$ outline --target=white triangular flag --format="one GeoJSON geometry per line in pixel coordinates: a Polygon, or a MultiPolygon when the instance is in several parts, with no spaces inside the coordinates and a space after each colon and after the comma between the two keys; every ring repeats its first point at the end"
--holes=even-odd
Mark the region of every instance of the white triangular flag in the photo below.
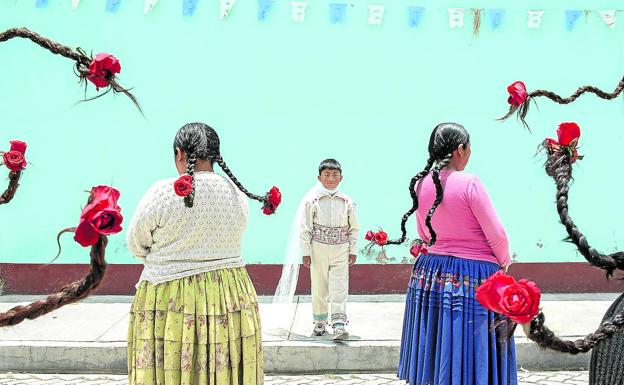
{"type": "Polygon", "coordinates": [[[615,28],[616,22],[616,10],[600,10],[600,15],[603,20],[609,27],[610,28],[615,28]]]}
{"type": "Polygon", "coordinates": [[[155,7],[159,0],[145,0],[144,5],[144,14],[149,14],[153,9],[155,7]]]}
{"type": "Polygon", "coordinates": [[[72,8],[75,9],[79,6],[80,2],[80,0],[72,0],[72,8]]]}
{"type": "Polygon", "coordinates": [[[223,20],[228,17],[229,14],[235,4],[236,0],[220,0],[220,19],[223,20]]]}
{"type": "Polygon", "coordinates": [[[377,25],[381,24],[383,17],[385,9],[385,5],[369,5],[369,16],[368,20],[369,24],[373,25],[377,25]]]}
{"type": "Polygon", "coordinates": [[[464,9],[462,8],[450,8],[448,9],[449,17],[449,24],[450,28],[454,29],[457,28],[462,28],[464,24],[464,9]]]}
{"type": "Polygon", "coordinates": [[[291,1],[291,16],[293,21],[298,22],[303,22],[305,17],[305,13],[307,8],[308,3],[306,2],[297,2],[293,1],[292,3],[291,1]]]}
{"type": "Polygon", "coordinates": [[[543,15],[544,15],[544,10],[529,10],[528,13],[528,28],[535,29],[541,28],[540,27],[541,23],[543,15]]]}

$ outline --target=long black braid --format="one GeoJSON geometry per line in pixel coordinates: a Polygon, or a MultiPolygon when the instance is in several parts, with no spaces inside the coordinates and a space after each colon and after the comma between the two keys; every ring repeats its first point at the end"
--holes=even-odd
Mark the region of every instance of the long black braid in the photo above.
{"type": "Polygon", "coordinates": [[[179,149],[187,154],[187,173],[192,179],[192,190],[190,194],[184,198],[186,207],[192,207],[195,194],[195,172],[194,168],[197,160],[207,160],[218,163],[225,173],[240,190],[250,198],[267,204],[267,196],[260,196],[250,193],[234,175],[223,159],[220,153],[220,140],[215,130],[209,126],[203,123],[187,123],[176,134],[173,145],[174,153],[179,149]]]}
{"type": "Polygon", "coordinates": [[[233,174],[232,172],[226,164],[222,157],[218,155],[215,160],[226,174],[236,185],[240,190],[242,192],[250,198],[261,202],[266,204],[266,197],[253,194],[247,190],[233,174]]]}
{"type": "Polygon", "coordinates": [[[387,241],[386,244],[402,244],[406,239],[406,223],[408,219],[418,208],[418,199],[416,191],[416,183],[431,172],[436,184],[436,199],[427,217],[427,226],[431,235],[431,240],[430,245],[434,244],[437,236],[431,224],[431,218],[437,207],[441,203],[443,195],[442,186],[439,180],[439,171],[448,165],[452,158],[452,153],[461,145],[467,146],[469,143],[469,135],[463,126],[455,123],[442,123],[435,127],[431,134],[428,147],[429,157],[424,169],[413,177],[410,181],[409,188],[410,195],[412,199],[412,206],[403,216],[401,222],[401,228],[402,236],[396,240],[387,241]]]}
{"type": "MultiPolygon", "coordinates": [[[[550,147],[546,141],[543,145],[546,149],[547,159],[545,166],[545,172],[555,180],[557,188],[557,209],[561,221],[569,235],[567,240],[575,244],[582,255],[593,265],[607,271],[607,276],[611,276],[614,270],[624,268],[624,253],[619,252],[608,255],[601,254],[589,245],[585,237],[576,226],[568,214],[568,201],[569,183],[572,178],[572,157],[576,157],[575,149],[567,146],[550,147]]],[[[620,346],[624,336],[620,331],[624,325],[624,308],[616,308],[622,300],[621,296],[612,307],[603,320],[599,328],[593,333],[581,339],[574,341],[563,340],[556,336],[545,324],[545,316],[541,311],[529,325],[525,325],[525,332],[529,339],[543,347],[570,354],[576,354],[586,352],[597,346],[603,346],[610,349],[614,345],[620,346]],[[606,342],[615,336],[619,342],[606,342]]],[[[610,359],[617,360],[623,359],[617,355],[610,359]]],[[[596,368],[597,363],[592,358],[593,364],[596,368]]]]}
{"type": "Polygon", "coordinates": [[[406,223],[408,219],[418,208],[418,199],[416,191],[416,183],[421,179],[427,175],[430,171],[434,163],[434,159],[429,158],[426,164],[424,169],[413,177],[410,182],[409,187],[410,195],[412,199],[412,206],[403,216],[401,222],[401,228],[402,236],[397,240],[391,240],[387,241],[387,244],[401,244],[405,241],[407,236],[406,223]]]}
{"type": "Polygon", "coordinates": [[[427,244],[431,245],[435,244],[437,239],[437,235],[431,223],[432,218],[437,208],[442,201],[443,197],[443,188],[439,176],[440,170],[444,169],[450,162],[452,158],[452,153],[449,153],[446,157],[437,164],[432,171],[432,179],[436,188],[436,197],[431,207],[428,212],[425,222],[430,234],[430,242],[427,244]]]}
{"type": "Polygon", "coordinates": [[[192,188],[191,193],[184,198],[185,206],[191,208],[189,207],[193,207],[194,198],[195,194],[195,179],[194,177],[195,173],[194,169],[197,158],[197,154],[193,151],[187,155],[187,174],[193,179],[191,180],[192,188]]]}
{"type": "Polygon", "coordinates": [[[573,94],[568,97],[563,97],[551,91],[540,89],[528,93],[525,102],[520,105],[510,105],[509,111],[502,117],[497,120],[504,121],[517,112],[517,117],[527,129],[530,129],[525,119],[528,113],[529,106],[531,101],[535,102],[535,98],[540,97],[545,97],[559,104],[565,105],[573,102],[584,93],[592,93],[601,99],[612,100],[621,94],[624,90],[624,78],[622,78],[617,85],[613,92],[606,92],[594,86],[589,85],[579,87],[573,94]]]}
{"type": "Polygon", "coordinates": [[[556,200],[557,209],[561,222],[565,227],[568,234],[567,240],[576,245],[579,251],[589,263],[606,271],[608,276],[611,276],[616,269],[624,269],[624,252],[618,252],[607,255],[601,253],[589,245],[586,237],[582,234],[569,215],[568,210],[568,201],[569,183],[572,178],[572,166],[569,152],[567,150],[559,151],[555,151],[547,147],[547,160],[545,165],[545,169],[548,175],[554,179],[557,187],[556,200]]]}
{"type": "Polygon", "coordinates": [[[603,321],[597,330],[583,338],[573,341],[563,340],[557,337],[549,328],[544,325],[545,319],[545,315],[541,312],[532,320],[525,333],[527,337],[542,347],[547,348],[561,352],[572,354],[587,352],[593,348],[599,342],[609,338],[615,334],[624,324],[624,312],[618,313],[603,321]]]}

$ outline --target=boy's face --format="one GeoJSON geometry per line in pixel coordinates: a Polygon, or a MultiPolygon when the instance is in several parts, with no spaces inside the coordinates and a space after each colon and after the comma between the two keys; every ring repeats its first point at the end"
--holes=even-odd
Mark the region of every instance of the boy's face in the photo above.
{"type": "Polygon", "coordinates": [[[325,169],[321,173],[318,177],[318,179],[326,189],[331,190],[336,189],[343,178],[339,170],[325,169]]]}

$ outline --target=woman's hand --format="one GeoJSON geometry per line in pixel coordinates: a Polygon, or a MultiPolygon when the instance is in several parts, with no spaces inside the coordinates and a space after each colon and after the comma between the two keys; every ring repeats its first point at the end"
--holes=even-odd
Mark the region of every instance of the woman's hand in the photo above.
{"type": "Polygon", "coordinates": [[[348,263],[350,267],[351,265],[355,264],[357,256],[353,254],[350,254],[348,258],[348,263]]]}
{"type": "Polygon", "coordinates": [[[308,268],[310,268],[311,262],[311,257],[309,256],[303,256],[303,265],[308,268]]]}

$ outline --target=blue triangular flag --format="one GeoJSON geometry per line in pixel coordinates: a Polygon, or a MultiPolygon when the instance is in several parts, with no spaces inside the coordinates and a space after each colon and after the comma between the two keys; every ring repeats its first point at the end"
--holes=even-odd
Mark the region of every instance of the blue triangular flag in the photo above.
{"type": "Polygon", "coordinates": [[[337,24],[342,23],[346,20],[346,15],[347,3],[329,3],[330,13],[330,20],[331,24],[337,24]]]}
{"type": "Polygon", "coordinates": [[[424,7],[410,6],[408,8],[408,24],[410,28],[413,28],[419,25],[420,22],[424,13],[425,9],[424,7]]]}
{"type": "Polygon", "coordinates": [[[36,0],[35,8],[44,8],[48,6],[49,4],[49,0],[36,0]]]}
{"type": "Polygon", "coordinates": [[[487,11],[490,24],[492,30],[498,29],[499,28],[501,24],[505,14],[505,10],[503,9],[488,9],[487,11]]]}
{"type": "Polygon", "coordinates": [[[574,26],[580,17],[583,11],[579,10],[566,10],[565,12],[566,18],[565,22],[567,31],[572,31],[574,27],[574,26]]]}
{"type": "Polygon", "coordinates": [[[258,21],[265,21],[269,13],[273,7],[275,3],[275,0],[258,0],[258,13],[257,15],[258,21]]]}
{"type": "Polygon", "coordinates": [[[119,9],[121,4],[121,0],[107,0],[106,3],[106,11],[112,13],[116,13],[119,9]]]}
{"type": "Polygon", "coordinates": [[[190,17],[194,15],[197,7],[198,0],[183,0],[182,5],[182,13],[184,17],[190,17]]]}

